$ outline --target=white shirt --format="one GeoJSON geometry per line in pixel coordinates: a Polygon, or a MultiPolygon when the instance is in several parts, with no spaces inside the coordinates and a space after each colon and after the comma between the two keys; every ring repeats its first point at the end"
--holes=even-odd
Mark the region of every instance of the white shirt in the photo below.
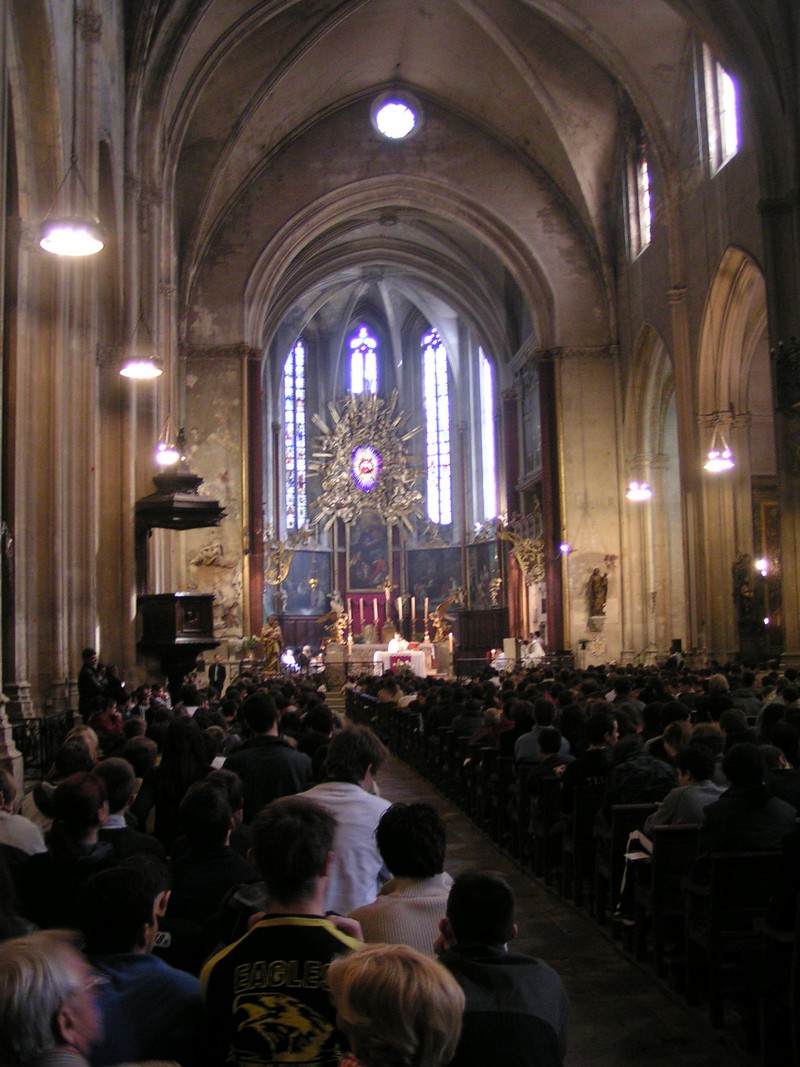
{"type": "Polygon", "coordinates": [[[376,901],[354,911],[351,916],[361,924],[366,943],[382,942],[408,945],[429,956],[434,956],[433,946],[438,936],[440,920],[445,917],[448,896],[453,880],[449,874],[442,873],[429,878],[393,878],[382,887],[376,901]]]}
{"type": "Polygon", "coordinates": [[[0,810],[0,844],[16,848],[30,855],[47,851],[41,829],[29,819],[21,815],[0,810]]]}
{"type": "Polygon", "coordinates": [[[384,865],[376,843],[375,832],[381,816],[391,803],[383,798],[368,793],[356,784],[343,782],[328,782],[316,786],[298,796],[314,801],[335,817],[337,825],[333,848],[334,855],[326,895],[326,909],[346,916],[356,908],[375,900],[381,886],[391,875],[384,865]]]}

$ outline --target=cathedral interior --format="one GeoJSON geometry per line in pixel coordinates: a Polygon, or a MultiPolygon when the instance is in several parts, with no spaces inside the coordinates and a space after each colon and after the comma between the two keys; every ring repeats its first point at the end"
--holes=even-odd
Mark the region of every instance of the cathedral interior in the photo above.
{"type": "Polygon", "coordinates": [[[2,359],[0,506],[3,692],[14,715],[73,703],[82,647],[91,646],[135,682],[153,673],[153,659],[142,646],[141,597],[186,593],[213,599],[213,635],[225,657],[275,613],[290,643],[317,642],[334,592],[348,609],[356,642],[371,624],[404,622],[409,638],[423,637],[427,608],[449,601],[457,647],[469,656],[539,628],[548,647],[589,663],[655,661],[676,645],[697,661],[800,659],[800,183],[800,19],[786,0],[421,0],[7,0],[0,19],[2,359]],[[205,520],[160,519],[149,512],[157,445],[176,444],[205,520]],[[90,256],[54,255],[39,244],[44,225],[81,216],[100,222],[103,248],[90,256]],[[134,357],[159,375],[137,381],[120,373],[134,357]]]}

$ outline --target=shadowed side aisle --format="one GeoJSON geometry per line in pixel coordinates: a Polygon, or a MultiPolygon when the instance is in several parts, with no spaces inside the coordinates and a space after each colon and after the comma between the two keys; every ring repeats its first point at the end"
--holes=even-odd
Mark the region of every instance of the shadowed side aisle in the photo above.
{"type": "Polygon", "coordinates": [[[569,1067],[619,1067],[626,1064],[650,1067],[674,1067],[677,1059],[683,1067],[722,1067],[755,1062],[725,1043],[725,1036],[713,1031],[702,1011],[690,1008],[663,987],[605,937],[587,917],[546,890],[538,881],[517,868],[463,813],[408,766],[393,756],[378,776],[382,794],[391,801],[425,801],[437,808],[446,825],[448,843],[446,869],[454,876],[464,870],[478,867],[495,870],[509,880],[516,894],[519,932],[514,948],[542,958],[555,967],[564,982],[571,1004],[570,1042],[566,1063],[569,1067]]]}

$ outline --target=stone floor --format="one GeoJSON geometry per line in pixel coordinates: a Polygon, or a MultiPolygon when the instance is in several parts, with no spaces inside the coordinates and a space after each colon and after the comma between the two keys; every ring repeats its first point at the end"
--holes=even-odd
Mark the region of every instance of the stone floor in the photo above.
{"type": "Polygon", "coordinates": [[[548,961],[561,975],[571,1003],[570,1046],[566,1061],[567,1067],[616,1067],[635,1064],[650,1067],[718,1067],[756,1063],[723,1033],[712,1029],[704,1009],[692,1009],[628,955],[592,921],[515,865],[447,799],[405,764],[393,758],[381,772],[379,782],[382,794],[391,801],[424,800],[434,805],[445,821],[448,835],[447,870],[454,875],[473,866],[496,870],[510,881],[517,896],[517,919],[520,931],[514,947],[548,961]]]}

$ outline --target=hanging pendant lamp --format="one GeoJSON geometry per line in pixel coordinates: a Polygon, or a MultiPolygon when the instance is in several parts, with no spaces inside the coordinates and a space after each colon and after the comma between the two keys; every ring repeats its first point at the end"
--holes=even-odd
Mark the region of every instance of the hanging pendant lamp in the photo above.
{"type": "Polygon", "coordinates": [[[83,257],[95,254],[104,247],[103,231],[98,217],[91,207],[87,188],[78,165],[76,146],[77,102],[77,35],[78,17],[76,7],[73,2],[72,87],[71,146],[69,167],[58,189],[52,205],[40,226],[39,243],[42,249],[52,254],[67,257],[83,257]]]}
{"type": "Polygon", "coordinates": [[[144,311],[140,310],[139,318],[129,343],[130,347],[130,353],[120,369],[120,374],[128,378],[140,380],[152,379],[159,376],[163,373],[163,366],[155,351],[151,333],[144,317],[144,311]],[[145,355],[140,349],[142,334],[146,335],[146,342],[149,352],[145,355]]]}
{"type": "Polygon", "coordinates": [[[719,423],[715,422],[710,447],[704,465],[704,469],[712,473],[718,473],[732,469],[735,465],[732,451],[729,446],[719,423]]]}

